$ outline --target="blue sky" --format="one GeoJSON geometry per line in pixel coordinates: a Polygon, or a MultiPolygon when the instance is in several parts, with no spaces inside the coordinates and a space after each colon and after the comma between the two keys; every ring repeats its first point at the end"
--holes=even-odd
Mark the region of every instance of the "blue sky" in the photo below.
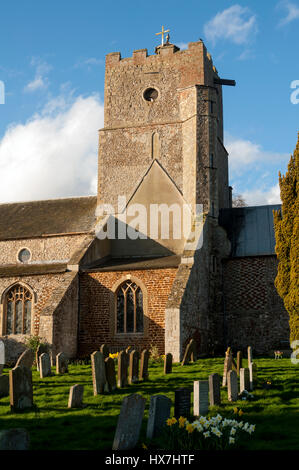
{"type": "Polygon", "coordinates": [[[106,53],[120,51],[123,57],[131,56],[133,49],[147,48],[150,55],[160,40],[155,34],[163,25],[170,29],[171,41],[183,48],[190,42],[203,38],[221,77],[235,79],[238,85],[234,88],[224,86],[224,107],[225,143],[230,153],[230,181],[236,193],[242,193],[250,205],[279,202],[278,171],[285,172],[289,158],[295,147],[299,128],[299,104],[291,103],[291,94],[299,99],[298,37],[299,33],[299,1],[223,1],[187,0],[183,3],[174,1],[117,1],[111,2],[67,0],[23,1],[11,0],[1,4],[0,55],[0,79],[5,85],[5,104],[0,104],[0,202],[93,194],[96,190],[97,131],[103,124],[104,65],[106,53]],[[296,82],[296,89],[291,89],[291,83],[296,82]]]}

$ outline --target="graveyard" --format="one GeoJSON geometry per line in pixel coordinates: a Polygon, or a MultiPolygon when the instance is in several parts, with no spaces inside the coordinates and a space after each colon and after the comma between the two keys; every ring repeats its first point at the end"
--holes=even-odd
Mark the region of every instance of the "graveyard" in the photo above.
{"type": "MultiPolygon", "coordinates": [[[[224,364],[224,357],[210,358],[200,358],[193,362],[186,361],[185,366],[175,362],[166,374],[164,358],[153,359],[149,358],[147,370],[143,378],[139,375],[134,374],[126,381],[119,383],[118,358],[106,357],[106,371],[113,370],[114,380],[109,380],[111,386],[99,387],[95,393],[95,359],[84,361],[62,362],[62,368],[57,374],[57,367],[51,366],[45,377],[43,370],[46,359],[43,353],[39,359],[40,371],[33,365],[32,376],[33,406],[19,410],[11,409],[9,395],[0,397],[0,431],[19,428],[26,429],[30,437],[30,450],[109,450],[113,448],[121,408],[124,399],[137,393],[144,409],[139,438],[135,448],[144,449],[167,448],[167,441],[163,441],[163,430],[158,441],[147,437],[147,428],[151,396],[160,395],[169,398],[170,417],[181,415],[183,404],[175,403],[175,391],[182,388],[187,389],[190,399],[190,422],[203,411],[201,403],[204,395],[208,398],[209,378],[214,373],[214,379],[218,377],[220,394],[214,405],[211,396],[204,412],[206,418],[221,415],[223,418],[241,420],[255,426],[254,434],[243,438],[231,449],[262,450],[296,450],[298,445],[299,403],[299,365],[291,362],[290,358],[274,359],[274,357],[254,358],[257,370],[254,386],[246,400],[238,396],[229,401],[230,383],[223,386],[223,375],[228,363],[224,364]],[[80,403],[78,407],[70,407],[70,389],[76,384],[81,387],[76,387],[80,403]]],[[[246,372],[248,365],[248,359],[243,357],[242,367],[246,372]]],[[[126,410],[126,425],[130,426],[130,410],[126,410]]],[[[1,378],[7,375],[11,369],[4,367],[1,378]]],[[[131,368],[136,359],[131,351],[131,368]]],[[[229,382],[230,371],[226,377],[229,382]]]]}

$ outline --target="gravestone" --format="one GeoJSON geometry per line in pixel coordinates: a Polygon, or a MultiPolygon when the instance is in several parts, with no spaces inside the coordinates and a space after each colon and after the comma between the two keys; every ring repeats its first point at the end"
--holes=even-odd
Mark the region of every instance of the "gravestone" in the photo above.
{"type": "Polygon", "coordinates": [[[83,403],[83,398],[84,386],[79,384],[74,384],[70,389],[68,404],[68,408],[78,408],[82,407],[83,403]]]}
{"type": "Polygon", "coordinates": [[[190,417],[191,397],[191,392],[189,389],[185,388],[180,388],[175,390],[175,406],[174,415],[177,419],[181,416],[188,418],[190,417]]]}
{"type": "Polygon", "coordinates": [[[193,412],[194,416],[200,416],[205,415],[208,413],[209,407],[209,381],[205,380],[201,380],[199,381],[195,381],[194,384],[194,395],[193,412]]]}
{"type": "Polygon", "coordinates": [[[41,354],[45,353],[49,354],[49,349],[48,345],[42,344],[40,344],[37,349],[35,355],[35,357],[37,369],[39,371],[40,358],[41,354]]]}
{"type": "Polygon", "coordinates": [[[139,380],[142,381],[143,379],[143,381],[147,380],[149,376],[148,373],[148,365],[150,354],[148,350],[146,349],[142,351],[141,356],[140,367],[139,376],[139,380]]]}
{"type": "Polygon", "coordinates": [[[24,366],[17,366],[9,371],[10,398],[10,403],[11,411],[21,411],[27,408],[32,408],[33,404],[32,372],[31,369],[24,366]]]}
{"type": "Polygon", "coordinates": [[[171,353],[167,353],[165,356],[164,361],[164,374],[167,374],[172,372],[172,365],[173,357],[171,353]]]}
{"type": "Polygon", "coordinates": [[[102,394],[104,393],[107,380],[106,379],[106,371],[104,357],[102,353],[98,351],[96,351],[91,354],[92,377],[93,379],[93,387],[94,395],[102,394]]]}
{"type": "Polygon", "coordinates": [[[240,373],[240,369],[242,368],[242,353],[243,352],[239,351],[237,353],[237,374],[239,377],[240,373]]]}
{"type": "Polygon", "coordinates": [[[248,357],[248,367],[249,365],[249,364],[253,362],[253,360],[252,347],[250,346],[249,345],[247,349],[248,357]]]}
{"type": "Polygon", "coordinates": [[[139,361],[139,352],[134,350],[130,352],[129,359],[129,384],[132,384],[138,382],[139,361]]]}
{"type": "Polygon", "coordinates": [[[129,450],[134,448],[138,442],[141,428],[145,405],[146,400],[138,394],[132,394],[132,395],[125,397],[123,401],[118,419],[116,430],[113,443],[112,450],[129,450]]]}
{"type": "Polygon", "coordinates": [[[103,354],[105,360],[108,356],[109,358],[109,349],[107,345],[106,344],[102,344],[100,348],[100,352],[103,354]]]}
{"type": "Polygon", "coordinates": [[[147,433],[146,435],[148,439],[152,439],[158,435],[163,429],[166,425],[166,421],[170,416],[171,404],[171,400],[167,397],[163,395],[155,395],[150,398],[149,414],[147,426],[147,433]]]}
{"type": "Polygon", "coordinates": [[[23,366],[29,368],[30,370],[32,366],[35,358],[34,352],[30,349],[26,349],[21,355],[18,360],[15,367],[23,366]]]}
{"type": "Polygon", "coordinates": [[[128,383],[128,356],[126,352],[121,350],[118,356],[118,376],[117,383],[119,388],[127,387],[128,383]]]}
{"type": "Polygon", "coordinates": [[[106,382],[105,387],[105,391],[110,392],[115,391],[116,387],[115,366],[114,361],[111,357],[107,357],[104,362],[105,362],[106,382]]]}
{"type": "Polygon", "coordinates": [[[228,400],[231,401],[237,401],[238,397],[238,377],[236,372],[232,370],[228,372],[227,377],[227,382],[228,400]]]}
{"type": "Polygon", "coordinates": [[[219,374],[215,373],[209,376],[209,394],[210,406],[221,405],[220,381],[220,377],[219,374]]]}
{"type": "Polygon", "coordinates": [[[0,398],[5,397],[9,395],[9,376],[7,375],[0,375],[0,398]]]}
{"type": "Polygon", "coordinates": [[[0,342],[0,376],[2,373],[2,371],[4,367],[5,363],[5,345],[3,341],[1,339],[0,342]]]}
{"type": "Polygon", "coordinates": [[[184,356],[181,365],[185,365],[189,363],[191,360],[191,362],[195,362],[196,358],[196,344],[194,340],[195,339],[191,339],[188,344],[186,348],[184,356]]]}
{"type": "Polygon", "coordinates": [[[63,352],[61,352],[56,355],[56,374],[63,374],[68,373],[68,360],[66,356],[63,352]]]}
{"type": "Polygon", "coordinates": [[[257,380],[257,365],[254,363],[250,363],[249,366],[249,385],[250,391],[253,391],[255,387],[257,380]]]}
{"type": "Polygon", "coordinates": [[[48,377],[52,375],[51,366],[50,356],[46,353],[42,353],[39,357],[39,364],[40,378],[48,377]]]}
{"type": "Polygon", "coordinates": [[[226,352],[224,364],[224,370],[223,375],[222,386],[226,386],[227,384],[227,374],[231,369],[232,371],[232,355],[231,348],[229,347],[226,352]]]}
{"type": "Polygon", "coordinates": [[[241,368],[240,371],[240,393],[241,393],[245,390],[249,391],[250,389],[250,384],[249,369],[247,368],[241,368]]]}
{"type": "Polygon", "coordinates": [[[19,428],[13,428],[15,429],[1,430],[0,433],[0,450],[14,451],[19,450],[29,450],[29,435],[27,430],[19,428]]]}

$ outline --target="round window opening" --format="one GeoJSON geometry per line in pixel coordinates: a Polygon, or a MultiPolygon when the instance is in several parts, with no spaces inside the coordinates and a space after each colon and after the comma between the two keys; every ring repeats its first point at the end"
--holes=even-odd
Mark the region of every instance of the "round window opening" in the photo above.
{"type": "Polygon", "coordinates": [[[145,90],[143,96],[146,101],[152,102],[157,99],[158,95],[158,91],[156,89],[152,88],[149,88],[145,90]]]}
{"type": "Polygon", "coordinates": [[[29,250],[25,248],[23,249],[21,249],[18,255],[18,260],[23,263],[24,263],[28,262],[31,256],[31,254],[29,250]]]}

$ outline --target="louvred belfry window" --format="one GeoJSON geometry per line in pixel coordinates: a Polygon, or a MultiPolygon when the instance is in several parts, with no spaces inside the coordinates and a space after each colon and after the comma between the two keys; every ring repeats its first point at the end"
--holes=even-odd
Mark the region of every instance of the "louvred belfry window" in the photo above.
{"type": "Polygon", "coordinates": [[[116,333],[143,333],[143,318],[144,314],[143,309],[143,298],[142,291],[138,285],[130,281],[126,281],[121,285],[117,291],[116,326],[116,333]]]}
{"type": "Polygon", "coordinates": [[[6,295],[6,316],[5,333],[6,335],[15,334],[30,334],[31,330],[31,322],[32,300],[32,295],[30,291],[25,287],[21,285],[15,285],[10,289],[6,295]]]}

